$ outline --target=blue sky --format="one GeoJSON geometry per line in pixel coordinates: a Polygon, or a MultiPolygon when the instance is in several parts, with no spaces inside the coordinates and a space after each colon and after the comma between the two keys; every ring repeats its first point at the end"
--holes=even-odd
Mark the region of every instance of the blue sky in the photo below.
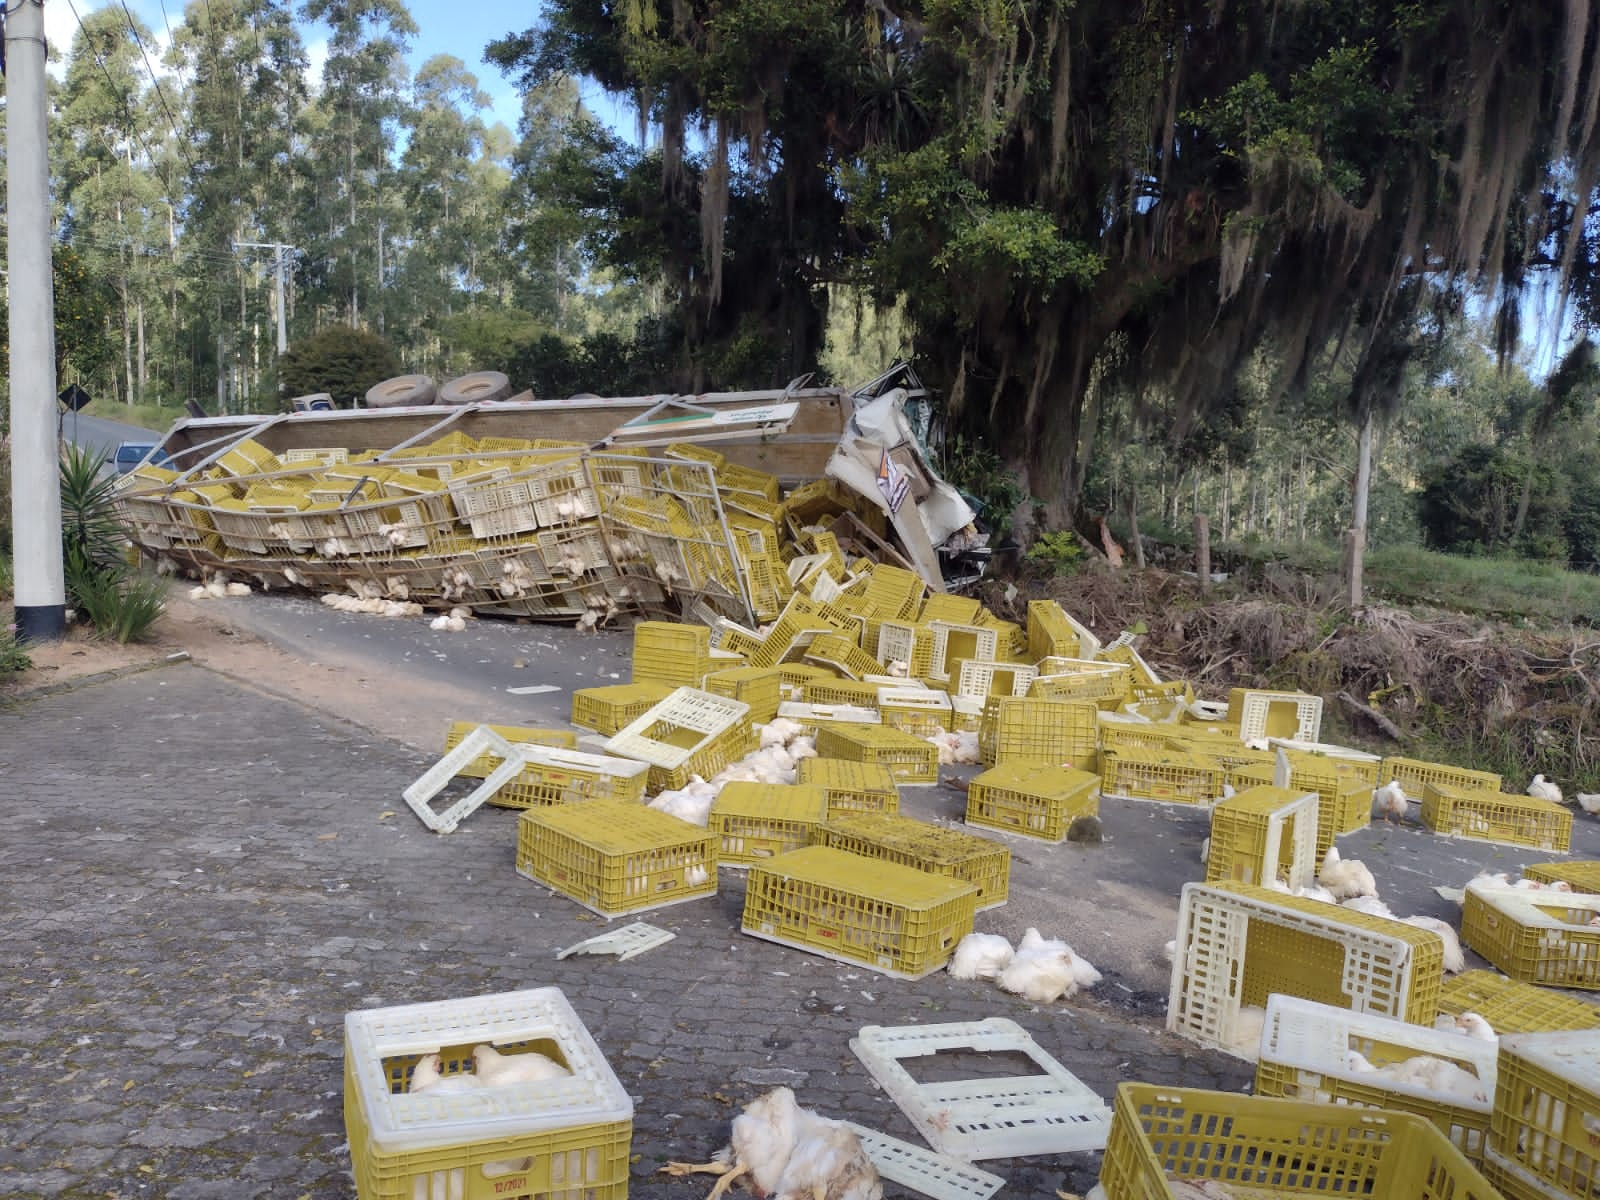
{"type": "MultiPolygon", "coordinates": [[[[434,54],[447,53],[459,57],[478,78],[481,87],[494,101],[490,117],[503,121],[514,133],[521,104],[513,84],[495,67],[482,61],[484,48],[491,41],[507,33],[525,29],[538,22],[539,4],[534,0],[508,5],[459,0],[406,0],[418,30],[407,58],[413,71],[434,54]]],[[[103,7],[120,8],[120,0],[50,0],[45,6],[47,38],[64,53],[77,26],[72,4],[82,16],[103,7]]],[[[164,49],[167,25],[181,21],[186,0],[128,0],[128,7],[153,31],[164,49]]],[[[624,131],[631,130],[631,117],[618,111],[592,84],[583,89],[586,103],[624,131]]],[[[313,80],[318,76],[326,50],[327,30],[302,23],[302,36],[311,58],[313,80]]],[[[151,57],[160,65],[155,46],[151,46],[151,57]]]]}

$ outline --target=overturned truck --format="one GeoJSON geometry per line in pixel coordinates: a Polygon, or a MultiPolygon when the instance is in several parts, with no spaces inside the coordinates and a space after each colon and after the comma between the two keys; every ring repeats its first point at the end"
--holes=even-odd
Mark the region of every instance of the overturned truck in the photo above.
{"type": "Polygon", "coordinates": [[[186,419],[176,425],[147,460],[119,480],[116,508],[131,540],[149,555],[192,574],[361,597],[596,625],[628,611],[757,625],[775,618],[797,593],[823,603],[844,592],[864,561],[900,567],[936,590],[980,573],[985,543],[970,505],[936,474],[906,412],[923,410],[927,393],[903,365],[857,389],[806,387],[804,379],[774,391],[555,401],[523,399],[469,405],[186,419]]]}

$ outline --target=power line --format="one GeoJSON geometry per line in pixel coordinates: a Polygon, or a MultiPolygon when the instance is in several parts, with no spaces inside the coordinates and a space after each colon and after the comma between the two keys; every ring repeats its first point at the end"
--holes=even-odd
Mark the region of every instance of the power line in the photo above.
{"type": "Polygon", "coordinates": [[[129,29],[132,34],[147,68],[157,98],[173,132],[177,149],[192,173],[195,169],[195,165],[188,155],[183,134],[180,131],[166,98],[132,14],[125,0],[121,0],[121,7],[126,17],[129,29]]]}

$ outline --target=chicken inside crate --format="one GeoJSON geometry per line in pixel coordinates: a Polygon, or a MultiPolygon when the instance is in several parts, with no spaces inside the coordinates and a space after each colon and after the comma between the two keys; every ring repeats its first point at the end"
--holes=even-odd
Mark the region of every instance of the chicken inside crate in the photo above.
{"type": "Polygon", "coordinates": [[[973,778],[968,785],[965,820],[969,824],[1053,842],[1064,841],[1074,820],[1099,815],[1100,777],[1092,772],[1063,767],[1013,762],[990,768],[973,778]]]}
{"type": "Polygon", "coordinates": [[[879,813],[842,813],[829,817],[812,832],[812,842],[872,858],[880,858],[934,874],[965,880],[977,889],[975,904],[977,911],[1003,906],[1009,893],[1010,850],[998,842],[958,830],[902,816],[879,813]]]}
{"type": "Polygon", "coordinates": [[[740,927],[750,935],[904,979],[919,979],[944,967],[961,938],[972,932],[977,889],[963,880],[939,876],[895,863],[821,846],[812,846],[751,865],[740,927]]]}
{"type": "Polygon", "coordinates": [[[1333,1102],[1412,1112],[1431,1120],[1473,1164],[1481,1166],[1487,1144],[1496,1079],[1497,1043],[1449,1031],[1351,1011],[1289,996],[1275,995],[1269,999],[1254,1087],[1255,1094],[1316,1102],[1333,1102]]]}
{"type": "Polygon", "coordinates": [[[1448,1139],[1425,1118],[1409,1113],[1138,1083],[1121,1083],[1117,1090],[1099,1185],[1108,1200],[1222,1200],[1297,1200],[1302,1197],[1361,1196],[1416,1200],[1499,1200],[1499,1193],[1448,1139]]]}
{"type": "Polygon", "coordinates": [[[797,782],[819,785],[827,796],[829,817],[851,812],[894,814],[898,813],[899,793],[894,776],[885,765],[822,757],[810,757],[800,760],[797,769],[797,782]]]}
{"type": "Polygon", "coordinates": [[[1437,1011],[1443,975],[1444,942],[1438,933],[1405,923],[1244,883],[1188,884],[1183,887],[1169,992],[1167,1029],[1180,1036],[1252,1061],[1257,1057],[1268,997],[1283,994],[1421,1024],[1431,1023],[1437,1011]]]}
{"type": "Polygon", "coordinates": [[[718,861],[722,866],[744,866],[810,845],[828,813],[828,796],[821,786],[804,784],[789,785],[734,781],[725,784],[711,804],[708,829],[719,838],[718,861]]]}
{"type": "Polygon", "coordinates": [[[399,1200],[580,1195],[598,1200],[623,1200],[627,1193],[633,1104],[592,1037],[558,988],[539,989],[351,1012],[345,1018],[344,1117],[359,1200],[399,1200]]]}
{"type": "Polygon", "coordinates": [[[1512,979],[1493,970],[1473,969],[1447,979],[1442,986],[1439,1004],[1440,1014],[1455,1017],[1468,1013],[1479,1014],[1499,1033],[1524,1033],[1569,1030],[1600,1030],[1600,1005],[1585,1002],[1572,995],[1512,979]]]}
{"type": "Polygon", "coordinates": [[[1547,883],[1563,882],[1570,886],[1573,891],[1588,894],[1600,894],[1600,861],[1590,861],[1534,864],[1524,867],[1523,874],[1527,878],[1547,883]]]}
{"type": "Polygon", "coordinates": [[[1516,796],[1486,789],[1468,788],[1436,781],[1424,784],[1421,813],[1423,825],[1437,833],[1477,840],[1528,847],[1549,852],[1566,852],[1570,847],[1572,812],[1560,804],[1528,796],[1516,796]]]}
{"type": "Polygon", "coordinates": [[[1488,886],[1475,881],[1466,886],[1462,909],[1461,940],[1510,977],[1533,985],[1600,991],[1600,895],[1545,890],[1526,891],[1488,886]]]}
{"type": "Polygon", "coordinates": [[[1495,1159],[1512,1165],[1539,1187],[1541,1194],[1557,1197],[1588,1198],[1600,1192],[1600,1039],[1588,1032],[1560,1032],[1508,1035],[1501,1039],[1497,1087],[1494,1099],[1490,1150],[1495,1159]]]}
{"type": "Polygon", "coordinates": [[[1211,811],[1211,847],[1206,859],[1206,882],[1229,880],[1265,886],[1277,880],[1293,891],[1315,884],[1319,862],[1316,856],[1319,800],[1315,793],[1299,793],[1289,788],[1256,786],[1219,801],[1211,811]]]}

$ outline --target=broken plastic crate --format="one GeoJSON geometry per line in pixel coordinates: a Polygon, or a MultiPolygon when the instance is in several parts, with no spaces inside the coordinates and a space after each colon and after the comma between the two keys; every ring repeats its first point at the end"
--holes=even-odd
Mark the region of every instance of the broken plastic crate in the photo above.
{"type": "Polygon", "coordinates": [[[594,1200],[624,1200],[628,1190],[633,1104],[588,1031],[558,988],[541,989],[350,1012],[345,1017],[344,1115],[356,1192],[360,1200],[411,1200],[438,1197],[484,1200],[496,1196],[585,1197],[594,1200]],[[407,1091],[411,1074],[422,1055],[438,1052],[446,1076],[471,1070],[472,1048],[487,1043],[508,1054],[536,1050],[568,1068],[569,1077],[443,1094],[407,1091]]]}
{"type": "Polygon", "coordinates": [[[822,757],[809,757],[801,760],[797,768],[798,783],[821,785],[827,797],[829,817],[849,812],[896,814],[898,810],[898,788],[888,766],[822,757]]]}
{"type": "Polygon", "coordinates": [[[1600,991],[1600,895],[1539,890],[1506,890],[1469,883],[1465,890],[1460,929],[1462,940],[1508,976],[1531,984],[1600,991]]]}
{"type": "Polygon", "coordinates": [[[1196,1186],[1209,1179],[1220,1185],[1219,1195],[1265,1200],[1355,1195],[1398,1200],[1498,1200],[1498,1192],[1427,1119],[1408,1113],[1125,1082],[1118,1086],[1100,1182],[1108,1200],[1154,1200],[1175,1195],[1168,1178],[1190,1184],[1190,1194],[1204,1195],[1196,1186]]]}
{"type": "MultiPolygon", "coordinates": [[[[1104,1101],[1043,1049],[1025,1029],[1009,1019],[991,1018],[982,1021],[940,1023],[899,1027],[865,1026],[850,1043],[851,1049],[933,1148],[966,1161],[1093,1151],[1105,1146],[1111,1123],[1111,1111],[1104,1101]],[[936,1057],[973,1072],[970,1077],[919,1081],[905,1064],[925,1059],[931,1067],[936,1057]],[[1014,1070],[1020,1057],[1033,1068],[1025,1074],[1001,1075],[983,1060],[1014,1070]]],[[[920,1075],[929,1073],[918,1063],[920,1075]]]]}
{"type": "Polygon", "coordinates": [[[719,838],[718,860],[723,865],[745,865],[807,846],[828,813],[828,798],[823,788],[805,784],[787,785],[737,781],[725,784],[712,803],[707,828],[719,838]]]}
{"type": "MultiPolygon", "coordinates": [[[[1316,861],[1320,864],[1339,835],[1370,826],[1373,802],[1373,791],[1365,782],[1339,772],[1329,760],[1285,752],[1291,767],[1288,789],[1302,793],[1311,792],[1319,796],[1316,842],[1316,861]]],[[[1230,768],[1229,784],[1242,790],[1251,786],[1271,785],[1276,777],[1274,763],[1253,762],[1230,768]]]]}
{"type": "Polygon", "coordinates": [[[750,865],[741,925],[744,933],[904,979],[919,979],[944,967],[960,939],[972,931],[976,889],[964,881],[934,875],[893,863],[815,845],[750,865]]]}
{"type": "Polygon", "coordinates": [[[1082,817],[1098,815],[1100,780],[1094,773],[1075,769],[1013,762],[986,770],[969,781],[965,814],[966,823],[1052,842],[1063,841],[1073,820],[1082,817]]]}
{"type": "Polygon", "coordinates": [[[650,764],[647,788],[652,793],[685,787],[693,774],[708,779],[756,747],[748,704],[687,687],[679,687],[605,742],[606,752],[650,764]]]}
{"type": "Polygon", "coordinates": [[[1168,1003],[1167,1029],[1202,1045],[1254,1060],[1258,1047],[1237,1045],[1239,1010],[1246,1005],[1264,1008],[1270,995],[1280,993],[1417,1023],[1431,1023],[1437,1010],[1442,978],[1443,942],[1438,934],[1399,922],[1246,884],[1189,884],[1183,887],[1168,1003]]]}
{"type": "MultiPolygon", "coordinates": [[[[1518,1168],[1537,1188],[1536,1195],[1587,1200],[1600,1191],[1600,1039],[1588,1032],[1568,1032],[1508,1035],[1501,1037],[1497,1087],[1494,1099],[1490,1148],[1495,1162],[1518,1168]]],[[[1517,1179],[1517,1172],[1504,1172],[1517,1179]]]]}
{"type": "Polygon", "coordinates": [[[1474,1165],[1480,1165],[1487,1147],[1496,1076],[1496,1048],[1494,1044],[1384,1017],[1354,1012],[1290,996],[1274,995],[1269,999],[1253,1093],[1311,1102],[1334,1102],[1411,1112],[1429,1119],[1474,1165]],[[1480,1090],[1469,1096],[1457,1091],[1431,1089],[1418,1081],[1391,1078],[1377,1071],[1423,1056],[1449,1061],[1479,1081],[1480,1090]],[[1353,1063],[1352,1053],[1359,1054],[1366,1067],[1353,1063]]]}
{"type": "Polygon", "coordinates": [[[1424,825],[1436,833],[1476,840],[1529,847],[1549,852],[1566,852],[1570,847],[1572,812],[1558,803],[1529,796],[1521,796],[1483,789],[1468,789],[1440,782],[1429,782],[1423,789],[1421,816],[1424,825]]]}
{"type": "Polygon", "coordinates": [[[977,888],[976,907],[978,911],[1003,905],[1008,895],[1010,852],[1003,844],[962,831],[896,815],[877,813],[842,813],[827,818],[812,834],[812,842],[871,858],[880,858],[934,874],[964,880],[977,888]]]}
{"type": "Polygon", "coordinates": [[[461,820],[483,805],[489,798],[519,775],[524,766],[522,758],[507,741],[486,727],[479,725],[402,793],[406,803],[431,831],[443,834],[452,833],[461,820]],[[466,796],[449,804],[441,811],[434,811],[432,801],[464,768],[478,762],[483,755],[500,760],[480,785],[466,796]]]}
{"type": "Polygon", "coordinates": [[[1478,1013],[1499,1033],[1528,1033],[1570,1030],[1600,1030],[1600,1007],[1565,994],[1509,978],[1494,971],[1473,969],[1447,979],[1442,986],[1439,1005],[1440,1013],[1456,1016],[1466,1012],[1478,1013]]]}
{"type": "Polygon", "coordinates": [[[519,819],[516,858],[516,872],[569,897],[591,911],[607,917],[683,902],[714,894],[717,888],[717,837],[709,831],[648,807],[616,801],[596,801],[586,804],[527,810],[519,819]]]}
{"type": "Polygon", "coordinates": [[[1206,882],[1234,881],[1265,886],[1281,877],[1293,892],[1314,883],[1318,869],[1317,850],[1318,800],[1316,794],[1260,785],[1219,801],[1211,812],[1211,843],[1206,865],[1206,882]]]}
{"type": "Polygon", "coordinates": [[[938,777],[938,748],[932,743],[913,734],[882,726],[821,725],[818,730],[815,747],[819,756],[885,766],[899,784],[936,784],[938,777]]]}

